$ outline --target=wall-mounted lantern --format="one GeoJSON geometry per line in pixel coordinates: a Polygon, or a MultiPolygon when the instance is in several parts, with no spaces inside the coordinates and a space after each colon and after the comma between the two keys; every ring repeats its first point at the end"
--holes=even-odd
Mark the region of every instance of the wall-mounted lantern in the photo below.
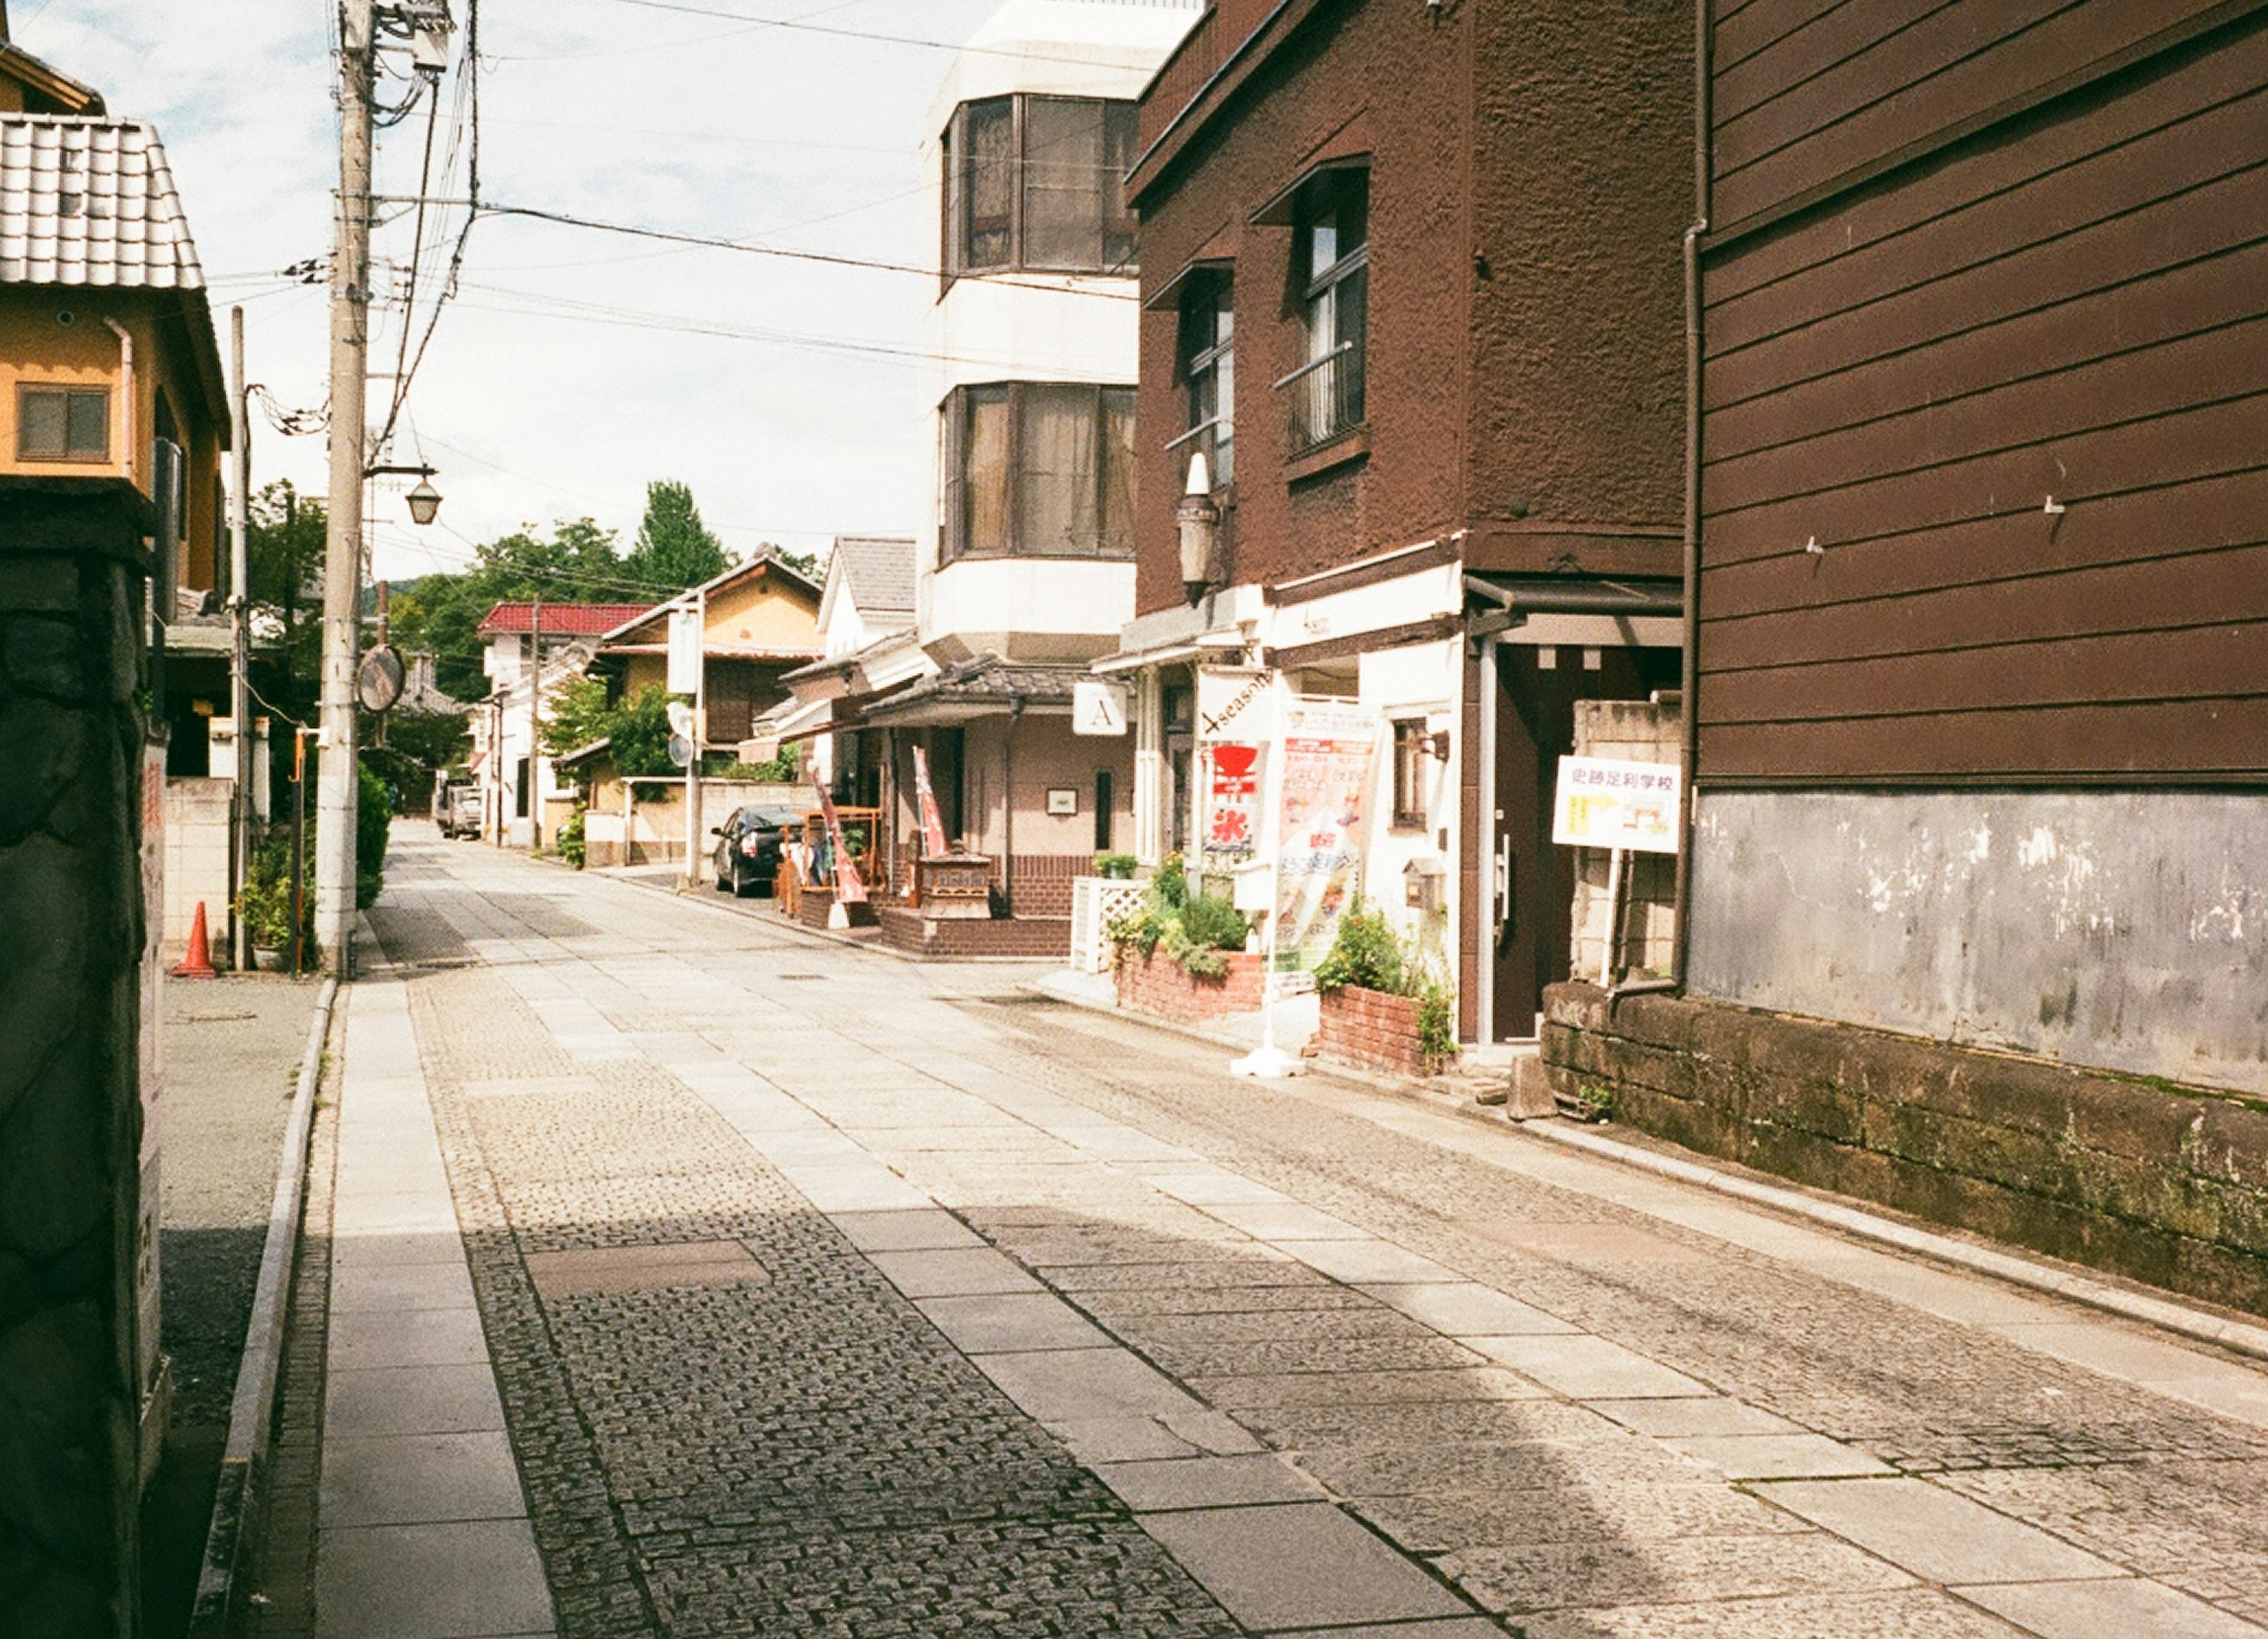
{"type": "Polygon", "coordinates": [[[1212,498],[1209,464],[1202,451],[1191,454],[1184,493],[1177,510],[1182,577],[1187,602],[1194,606],[1213,583],[1220,509],[1212,498]]]}
{"type": "Polygon", "coordinates": [[[379,465],[366,468],[365,476],[416,476],[419,481],[404,496],[413,523],[421,526],[430,526],[435,519],[443,497],[431,481],[436,469],[423,463],[416,465],[379,465]]]}

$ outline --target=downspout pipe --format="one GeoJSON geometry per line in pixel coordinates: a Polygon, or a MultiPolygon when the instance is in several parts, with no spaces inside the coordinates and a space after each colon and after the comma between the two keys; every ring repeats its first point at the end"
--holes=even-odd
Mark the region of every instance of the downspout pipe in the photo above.
{"type": "Polygon", "coordinates": [[[1704,351],[1705,336],[1699,260],[1701,239],[1709,232],[1712,205],[1710,6],[1703,0],[1695,0],[1693,163],[1696,214],[1683,239],[1685,364],[1683,574],[1683,631],[1680,699],[1682,761],[1680,847],[1676,856],[1671,976],[1608,988],[1608,1005],[1624,995],[1684,991],[1688,981],[1696,822],[1694,782],[1699,739],[1697,714],[1704,351]]]}

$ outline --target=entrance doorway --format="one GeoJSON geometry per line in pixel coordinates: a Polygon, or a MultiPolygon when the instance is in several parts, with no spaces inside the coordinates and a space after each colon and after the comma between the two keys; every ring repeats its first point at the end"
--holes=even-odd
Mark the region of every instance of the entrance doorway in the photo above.
{"type": "Polygon", "coordinates": [[[1644,700],[1654,690],[1677,687],[1681,657],[1676,650],[1506,644],[1497,645],[1493,812],[1481,879],[1488,887],[1492,1006],[1488,1025],[1492,1040],[1530,1040],[1538,1033],[1543,989],[1569,976],[1573,867],[1572,850],[1558,849],[1550,840],[1558,759],[1573,749],[1574,703],[1584,699],[1644,700]]]}

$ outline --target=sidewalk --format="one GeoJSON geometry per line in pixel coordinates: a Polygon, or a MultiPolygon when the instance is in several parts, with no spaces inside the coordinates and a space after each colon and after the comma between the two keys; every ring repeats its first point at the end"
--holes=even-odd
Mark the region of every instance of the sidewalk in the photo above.
{"type": "Polygon", "coordinates": [[[184,1631],[194,1597],[269,1219],[281,1143],[320,982],[265,975],[164,982],[162,1040],[165,1075],[160,1112],[162,1349],[171,1357],[174,1397],[166,1450],[144,1508],[144,1625],[151,1639],[167,1639],[184,1631]]]}

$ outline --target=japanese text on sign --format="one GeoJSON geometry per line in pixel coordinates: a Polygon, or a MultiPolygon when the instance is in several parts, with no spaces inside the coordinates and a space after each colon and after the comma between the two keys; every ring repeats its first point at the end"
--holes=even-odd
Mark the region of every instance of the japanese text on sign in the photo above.
{"type": "Polygon", "coordinates": [[[1552,840],[1558,845],[1675,854],[1679,849],[1682,769],[1675,764],[1571,756],[1559,759],[1552,840]]]}

